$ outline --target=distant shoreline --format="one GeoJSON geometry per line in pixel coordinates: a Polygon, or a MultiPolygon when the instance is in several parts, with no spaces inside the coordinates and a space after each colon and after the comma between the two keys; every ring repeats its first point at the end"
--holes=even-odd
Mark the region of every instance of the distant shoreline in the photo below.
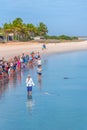
{"type": "Polygon", "coordinates": [[[59,53],[67,52],[76,51],[80,51],[87,50],[87,41],[82,41],[78,42],[70,42],[54,43],[47,43],[46,45],[47,49],[46,50],[42,50],[42,43],[34,42],[35,43],[31,42],[13,42],[4,44],[0,44],[0,59],[3,57],[7,60],[14,57],[15,56],[21,55],[22,53],[29,54],[33,51],[35,52],[39,52],[38,51],[42,54],[44,55],[48,54],[59,53]]]}

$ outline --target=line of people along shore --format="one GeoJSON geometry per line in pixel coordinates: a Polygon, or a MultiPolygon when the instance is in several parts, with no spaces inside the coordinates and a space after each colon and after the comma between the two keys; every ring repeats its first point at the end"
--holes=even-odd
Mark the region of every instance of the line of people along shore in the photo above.
{"type": "MultiPolygon", "coordinates": [[[[29,66],[30,66],[34,65],[38,67],[37,68],[38,79],[42,78],[41,77],[42,71],[42,65],[41,56],[39,52],[32,52],[28,54],[22,53],[22,55],[13,57],[14,58],[10,58],[7,62],[4,57],[0,60],[0,84],[2,84],[6,82],[10,79],[11,76],[14,76],[14,74],[19,72],[25,68],[29,66]]],[[[28,76],[29,78],[29,75],[28,76]]]]}

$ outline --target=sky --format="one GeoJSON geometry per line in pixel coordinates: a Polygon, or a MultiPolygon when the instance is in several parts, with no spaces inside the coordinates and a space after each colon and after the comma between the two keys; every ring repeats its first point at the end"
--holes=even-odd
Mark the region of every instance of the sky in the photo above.
{"type": "Polygon", "coordinates": [[[56,35],[58,36],[64,34],[64,35],[75,36],[87,36],[87,0],[0,0],[0,26],[4,25],[3,24],[3,23],[12,21],[16,18],[20,18],[19,17],[23,19],[24,23],[32,23],[37,26],[40,22],[41,22],[45,23],[48,29],[48,35],[56,35]]]}

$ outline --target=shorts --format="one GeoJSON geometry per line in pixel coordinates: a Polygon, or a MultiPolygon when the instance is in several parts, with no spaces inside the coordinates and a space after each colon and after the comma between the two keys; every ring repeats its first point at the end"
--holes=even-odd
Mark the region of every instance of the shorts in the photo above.
{"type": "Polygon", "coordinates": [[[43,65],[38,65],[38,69],[39,68],[43,65]]]}
{"type": "Polygon", "coordinates": [[[32,91],[32,86],[28,86],[27,89],[28,93],[30,91],[32,91]]]}
{"type": "Polygon", "coordinates": [[[38,75],[42,75],[42,73],[38,73],[38,75]]]}

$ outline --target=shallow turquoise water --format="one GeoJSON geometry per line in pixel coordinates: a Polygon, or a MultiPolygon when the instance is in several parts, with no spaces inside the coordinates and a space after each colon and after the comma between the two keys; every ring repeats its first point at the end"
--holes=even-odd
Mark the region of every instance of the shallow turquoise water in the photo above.
{"type": "Polygon", "coordinates": [[[87,130],[87,77],[87,53],[86,51],[84,52],[75,52],[60,54],[56,54],[43,58],[43,74],[42,78],[40,82],[38,82],[36,70],[36,68],[28,69],[23,70],[22,72],[16,75],[14,79],[12,78],[7,84],[0,87],[0,130],[53,130],[87,130]],[[32,99],[30,99],[27,96],[25,82],[26,77],[29,72],[31,74],[36,85],[37,86],[33,88],[33,92],[32,99]]]}

